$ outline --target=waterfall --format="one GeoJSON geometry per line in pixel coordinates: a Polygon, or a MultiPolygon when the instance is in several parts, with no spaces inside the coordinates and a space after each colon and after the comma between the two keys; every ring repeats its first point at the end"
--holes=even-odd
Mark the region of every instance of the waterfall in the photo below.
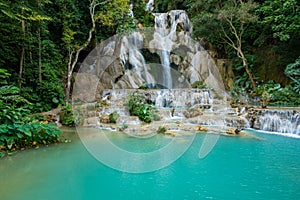
{"type": "MultiPolygon", "coordinates": [[[[122,42],[121,49],[121,53],[120,57],[124,66],[127,71],[126,72],[126,76],[127,74],[131,83],[134,79],[131,74],[130,70],[134,71],[140,78],[145,80],[145,82],[149,85],[155,85],[155,81],[151,74],[149,72],[145,59],[140,50],[141,49],[143,48],[143,37],[140,32],[133,32],[129,35],[123,37],[122,42]]],[[[133,88],[137,88],[140,86],[135,84],[130,84],[136,86],[133,88]]]]}
{"type": "Polygon", "coordinates": [[[170,64],[170,53],[168,51],[162,50],[161,55],[162,53],[161,58],[162,59],[161,62],[162,62],[163,74],[164,79],[163,80],[163,85],[167,88],[172,88],[172,80],[170,64]]]}
{"type": "Polygon", "coordinates": [[[170,62],[170,53],[178,41],[178,35],[177,37],[178,30],[177,30],[180,26],[184,31],[186,36],[190,36],[191,27],[189,19],[185,11],[181,10],[173,10],[166,13],[155,13],[155,27],[154,38],[150,43],[151,46],[157,50],[160,57],[162,68],[163,79],[162,83],[165,88],[172,88],[173,84],[172,83],[172,78],[170,62]],[[152,46],[151,43],[152,42],[152,46]]]}
{"type": "Polygon", "coordinates": [[[109,89],[128,89],[139,88],[145,84],[151,88],[164,88],[168,89],[177,88],[190,88],[192,84],[198,81],[204,84],[220,96],[224,96],[225,90],[222,80],[217,67],[207,51],[197,42],[191,39],[192,27],[187,14],[184,10],[172,10],[166,13],[152,13],[155,17],[155,24],[153,28],[142,28],[112,37],[102,42],[94,50],[81,65],[82,81],[81,85],[86,85],[98,93],[92,96],[85,88],[77,88],[75,99],[84,99],[88,102],[100,98],[102,91],[109,89]],[[92,79],[87,77],[88,74],[93,74],[92,79]],[[95,80],[100,80],[98,84],[94,84],[95,80]]]}
{"type": "Polygon", "coordinates": [[[146,10],[148,11],[152,11],[154,8],[154,0],[149,0],[147,4],[146,5],[146,10]]]}
{"type": "Polygon", "coordinates": [[[259,119],[260,129],[265,131],[269,131],[283,133],[290,133],[298,135],[300,135],[300,113],[292,110],[263,110],[259,119]]]}
{"type": "Polygon", "coordinates": [[[162,82],[164,87],[169,89],[172,88],[172,81],[170,65],[170,54],[171,48],[169,38],[166,37],[167,31],[167,22],[168,24],[167,17],[167,13],[157,13],[159,14],[155,14],[155,29],[154,36],[157,41],[160,45],[158,49],[160,55],[161,63],[163,71],[162,72],[163,76],[163,80],[162,82]]]}

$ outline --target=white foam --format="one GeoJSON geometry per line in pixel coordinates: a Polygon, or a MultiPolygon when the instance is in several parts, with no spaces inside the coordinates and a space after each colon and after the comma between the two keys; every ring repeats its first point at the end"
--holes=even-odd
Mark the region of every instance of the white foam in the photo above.
{"type": "Polygon", "coordinates": [[[291,133],[286,133],[276,132],[268,131],[253,129],[247,129],[250,130],[254,130],[260,133],[275,135],[278,135],[287,137],[298,138],[300,139],[300,135],[295,134],[291,133]]]}

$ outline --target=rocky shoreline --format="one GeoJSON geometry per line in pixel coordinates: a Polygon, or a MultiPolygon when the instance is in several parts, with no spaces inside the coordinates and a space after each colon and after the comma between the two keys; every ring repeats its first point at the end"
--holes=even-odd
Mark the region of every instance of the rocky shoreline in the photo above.
{"type": "MultiPolygon", "coordinates": [[[[209,90],[189,89],[180,90],[175,89],[173,90],[139,90],[146,98],[150,103],[158,106],[158,114],[161,120],[148,123],[143,122],[136,116],[130,116],[126,103],[128,100],[128,93],[137,90],[118,90],[114,92],[111,90],[106,92],[100,101],[92,103],[73,103],[73,116],[77,126],[92,127],[96,127],[104,129],[121,131],[128,134],[144,135],[156,133],[160,127],[164,127],[166,134],[175,136],[177,132],[218,132],[222,134],[233,135],[243,135],[242,129],[249,128],[276,131],[278,130],[298,134],[300,133],[300,108],[271,108],[263,109],[255,106],[243,105],[232,106],[229,102],[212,97],[209,90]],[[110,115],[115,112],[118,116],[113,123],[111,120],[110,115]],[[223,127],[217,129],[212,127],[223,127]],[[174,106],[179,104],[179,108],[174,106]],[[167,107],[165,105],[168,100],[167,107]],[[284,128],[283,126],[289,126],[284,128]]],[[[59,108],[48,112],[42,113],[46,121],[55,122],[59,127],[61,118],[63,118],[63,114],[59,108]]]]}

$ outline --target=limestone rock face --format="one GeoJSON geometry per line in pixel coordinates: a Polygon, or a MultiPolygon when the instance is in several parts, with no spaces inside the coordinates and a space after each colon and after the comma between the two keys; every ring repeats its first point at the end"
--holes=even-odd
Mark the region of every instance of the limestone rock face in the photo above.
{"type": "Polygon", "coordinates": [[[74,92],[73,98],[89,102],[94,101],[100,98],[104,90],[111,89],[128,89],[139,88],[143,83],[150,87],[163,88],[187,88],[196,81],[204,82],[208,87],[214,88],[214,91],[222,93],[225,89],[218,69],[208,52],[198,43],[190,38],[193,28],[186,12],[182,10],[173,10],[166,13],[155,13],[155,27],[151,29],[141,29],[129,33],[125,35],[115,36],[104,41],[93,50],[82,63],[76,79],[76,84],[81,88],[74,92]]]}
{"type": "Polygon", "coordinates": [[[76,77],[76,81],[74,85],[74,89],[72,95],[72,99],[76,101],[88,102],[92,102],[96,100],[97,89],[97,85],[99,80],[97,76],[92,74],[86,73],[78,73],[76,77]]]}

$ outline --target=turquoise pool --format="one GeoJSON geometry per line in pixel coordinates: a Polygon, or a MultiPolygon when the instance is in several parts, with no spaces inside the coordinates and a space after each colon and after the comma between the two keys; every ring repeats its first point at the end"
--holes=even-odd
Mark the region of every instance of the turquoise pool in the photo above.
{"type": "MultiPolygon", "coordinates": [[[[268,199],[300,199],[300,139],[276,135],[261,133],[249,130],[254,135],[264,139],[260,140],[252,138],[220,136],[216,145],[206,158],[200,160],[198,156],[200,146],[206,134],[197,134],[190,148],[178,159],[170,165],[162,169],[147,173],[136,174],[121,172],[108,167],[97,160],[89,153],[79,139],[75,137],[71,143],[55,145],[44,148],[28,150],[0,160],[0,199],[19,200],[29,200],[33,199],[42,200],[60,200],[123,199],[121,200],[138,199],[219,199],[223,200],[246,199],[264,200],[268,199]]],[[[158,135],[148,139],[144,139],[129,137],[123,134],[111,133],[110,139],[123,148],[130,148],[134,151],[141,151],[136,148],[139,144],[148,151],[152,148],[159,147],[166,144],[170,141],[170,137],[158,135]]]]}

